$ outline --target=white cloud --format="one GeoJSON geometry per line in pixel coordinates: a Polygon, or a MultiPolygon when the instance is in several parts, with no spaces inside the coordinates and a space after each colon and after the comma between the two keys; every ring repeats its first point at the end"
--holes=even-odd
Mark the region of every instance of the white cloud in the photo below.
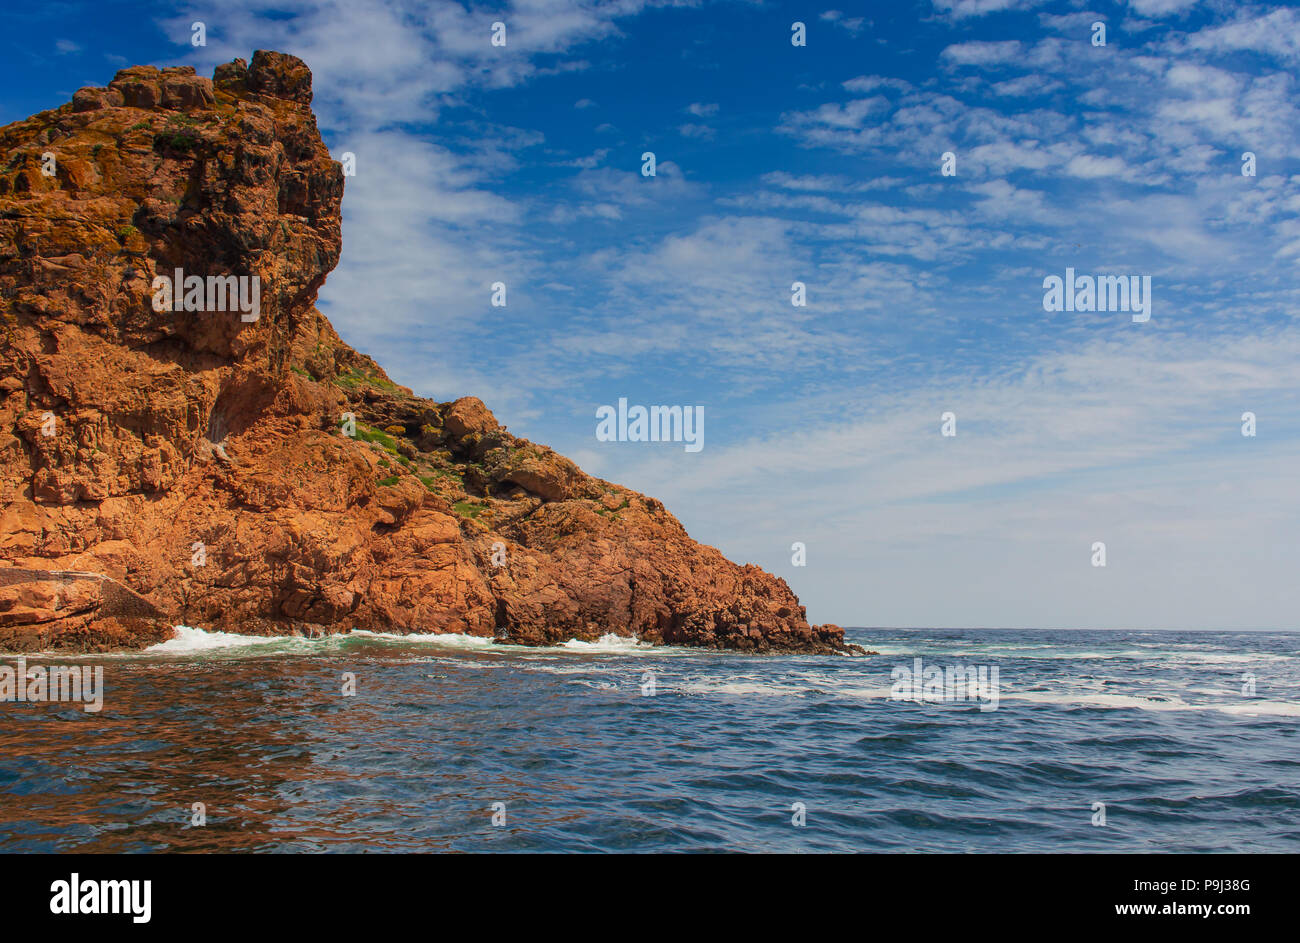
{"type": "Polygon", "coordinates": [[[948,46],[941,52],[941,57],[958,65],[968,65],[985,66],[1018,62],[1023,56],[1023,48],[1021,42],[1014,40],[1004,41],[969,41],[948,46]]]}
{"type": "Polygon", "coordinates": [[[986,16],[991,14],[1015,11],[1025,11],[1041,5],[1047,0],[932,0],[935,9],[957,20],[986,16]]]}
{"type": "Polygon", "coordinates": [[[1201,0],[1129,0],[1128,6],[1137,14],[1146,17],[1160,17],[1175,13],[1181,14],[1196,6],[1201,0]]]}
{"type": "Polygon", "coordinates": [[[1254,9],[1240,10],[1233,21],[1222,25],[1208,27],[1175,41],[1171,45],[1220,55],[1240,51],[1252,51],[1271,56],[1293,65],[1300,62],[1300,10],[1282,7],[1260,16],[1254,9]]]}
{"type": "Polygon", "coordinates": [[[832,23],[838,27],[843,29],[851,35],[856,36],[866,27],[867,21],[862,17],[848,17],[840,10],[829,10],[822,13],[819,18],[824,21],[832,23]]]}

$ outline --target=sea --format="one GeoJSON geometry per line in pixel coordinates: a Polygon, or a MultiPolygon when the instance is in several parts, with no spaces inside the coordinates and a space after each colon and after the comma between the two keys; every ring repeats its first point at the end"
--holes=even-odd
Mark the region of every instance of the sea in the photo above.
{"type": "Polygon", "coordinates": [[[133,655],[27,657],[27,666],[102,666],[102,709],[66,702],[0,702],[0,852],[886,852],[891,853],[1300,852],[1300,634],[1290,632],[847,629],[847,638],[879,654],[865,656],[745,655],[648,645],[620,638],[525,649],[465,636],[355,633],[321,639],[247,637],[178,626],[174,639],[133,655]]]}

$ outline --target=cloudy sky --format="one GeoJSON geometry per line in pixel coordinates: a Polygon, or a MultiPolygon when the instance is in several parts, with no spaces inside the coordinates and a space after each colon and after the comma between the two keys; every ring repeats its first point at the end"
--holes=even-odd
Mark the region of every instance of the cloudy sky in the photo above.
{"type": "Polygon", "coordinates": [[[333,153],[358,155],[344,202],[344,258],[321,293],[321,305],[348,342],[377,358],[396,380],[437,399],[478,394],[515,433],[553,446],[596,474],[662,498],[695,537],[787,578],[815,620],[852,625],[1169,628],[1300,627],[1300,162],[1297,158],[1300,10],[1263,3],[1145,0],[1121,3],[948,0],[854,4],[538,0],[510,3],[222,0],[213,4],[37,3],[13,14],[1,67],[0,122],[57,105],[128,64],[194,64],[201,72],[260,47],[296,53],[313,69],[320,127],[333,153]],[[703,406],[706,448],[596,441],[595,408],[618,401],[703,406]],[[1128,313],[1044,311],[1043,278],[1066,271],[1151,276],[1151,320],[1135,324],[1128,313]],[[491,283],[507,283],[507,307],[491,306],[491,283]],[[793,542],[807,544],[807,567],[791,566],[793,542]],[[807,284],[807,306],[791,305],[792,282],[807,284]],[[193,21],[205,22],[207,46],[190,45],[193,21]],[[1093,542],[1106,543],[1107,567],[1093,567],[1093,542]],[[951,411],[958,435],[942,437],[940,414],[951,411]],[[643,152],[656,154],[657,176],[641,175],[643,152]],[[1257,415],[1257,436],[1242,436],[1243,412],[1257,415]],[[790,44],[794,22],[806,24],[807,46],[790,44]],[[940,173],[943,153],[956,155],[956,176],[940,173]],[[496,21],[506,24],[506,46],[490,44],[496,21]],[[1242,175],[1243,153],[1255,154],[1255,176],[1242,175]]]}

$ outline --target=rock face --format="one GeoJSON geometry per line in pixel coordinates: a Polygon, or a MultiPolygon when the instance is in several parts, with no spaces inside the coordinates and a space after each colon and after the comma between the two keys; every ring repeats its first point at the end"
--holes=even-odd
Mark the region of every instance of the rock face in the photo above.
{"type": "Polygon", "coordinates": [[[841,628],[810,625],[786,582],[694,542],[657,500],[592,477],[552,450],[509,434],[478,398],[438,403],[416,397],[343,342],[313,305],[319,288],[339,259],[343,173],[321,142],[311,109],[311,72],[295,57],[261,51],[218,68],[212,82],[188,69],[125,68],[105,88],[81,88],[70,103],[0,130],[0,650],[90,650],[147,645],[168,636],[174,623],[242,633],[459,632],[525,644],[635,634],[645,641],[755,651],[845,652],[841,628]],[[258,312],[203,294],[194,310],[158,303],[153,279],[178,270],[186,276],[258,278],[258,312]]]}
{"type": "Polygon", "coordinates": [[[119,582],[101,574],[12,567],[0,568],[0,636],[11,650],[36,651],[59,649],[105,651],[166,640],[172,633],[163,613],[154,605],[119,582]]]}

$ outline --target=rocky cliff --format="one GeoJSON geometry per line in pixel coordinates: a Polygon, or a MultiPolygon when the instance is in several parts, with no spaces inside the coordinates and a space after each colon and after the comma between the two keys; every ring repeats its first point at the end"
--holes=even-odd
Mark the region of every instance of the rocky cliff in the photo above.
{"type": "Polygon", "coordinates": [[[811,625],[786,582],[694,542],[657,500],[592,477],[544,446],[510,435],[477,398],[440,403],[418,398],[340,340],[313,301],[339,257],[343,171],[323,146],[311,108],[311,72],[295,57],[262,51],[219,67],[211,81],[186,68],[121,70],[106,88],[81,88],[70,103],[0,130],[0,650],[88,650],[143,646],[169,636],[174,623],[252,634],[329,633],[359,628],[398,632],[462,632],[528,645],[633,633],[646,641],[752,651],[843,652],[842,629],[811,625]],[[217,293],[161,295],[154,278],[179,271],[217,293]],[[236,289],[256,284],[256,305],[236,289]]]}

